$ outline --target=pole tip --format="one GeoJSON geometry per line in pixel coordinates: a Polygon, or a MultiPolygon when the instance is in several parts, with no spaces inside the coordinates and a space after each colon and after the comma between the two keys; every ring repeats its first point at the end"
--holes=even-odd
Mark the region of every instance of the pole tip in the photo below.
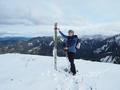
{"type": "Polygon", "coordinates": [[[57,30],[58,24],[56,21],[54,25],[55,25],[55,30],[57,30]]]}
{"type": "Polygon", "coordinates": [[[59,23],[55,22],[55,26],[59,25],[57,24],[59,23]]]}

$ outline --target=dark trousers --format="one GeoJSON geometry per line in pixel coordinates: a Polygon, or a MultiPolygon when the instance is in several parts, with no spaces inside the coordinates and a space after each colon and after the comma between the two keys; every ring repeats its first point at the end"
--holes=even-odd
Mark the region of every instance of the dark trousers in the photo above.
{"type": "Polygon", "coordinates": [[[75,57],[75,53],[68,52],[68,57],[70,64],[70,69],[74,76],[76,74],[76,70],[74,62],[75,57]]]}

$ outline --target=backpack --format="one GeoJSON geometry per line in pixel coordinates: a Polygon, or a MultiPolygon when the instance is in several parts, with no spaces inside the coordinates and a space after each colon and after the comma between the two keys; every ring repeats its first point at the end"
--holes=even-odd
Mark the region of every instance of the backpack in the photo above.
{"type": "Polygon", "coordinates": [[[79,39],[78,38],[76,45],[76,49],[80,49],[81,44],[79,39]]]}

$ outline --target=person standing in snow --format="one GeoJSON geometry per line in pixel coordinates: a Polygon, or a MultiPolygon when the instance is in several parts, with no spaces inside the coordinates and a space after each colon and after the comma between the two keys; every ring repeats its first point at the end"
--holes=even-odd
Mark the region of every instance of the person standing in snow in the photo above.
{"type": "Polygon", "coordinates": [[[68,32],[68,36],[63,34],[60,30],[59,28],[58,30],[61,35],[65,40],[65,44],[66,44],[64,49],[67,53],[68,58],[70,63],[70,70],[74,76],[76,73],[76,68],[74,62],[76,51],[78,49],[80,49],[80,42],[77,36],[78,35],[74,35],[74,31],[73,30],[69,30],[68,32]]]}

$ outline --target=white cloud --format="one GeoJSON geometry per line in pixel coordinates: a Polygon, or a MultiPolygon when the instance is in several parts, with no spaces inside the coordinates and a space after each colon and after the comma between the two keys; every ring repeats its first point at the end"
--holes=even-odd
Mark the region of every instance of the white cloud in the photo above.
{"type": "Polygon", "coordinates": [[[58,20],[58,21],[62,18],[62,14],[63,14],[61,10],[58,5],[55,4],[57,3],[47,0],[49,1],[40,0],[42,1],[36,0],[29,0],[31,1],[23,0],[1,0],[0,3],[0,20],[1,24],[3,21],[3,24],[5,24],[5,20],[7,25],[9,21],[10,24],[10,22],[12,23],[14,22],[15,24],[15,19],[18,24],[18,18],[21,24],[22,21],[23,23],[23,18],[26,24],[26,20],[30,22],[30,23],[33,22],[33,24],[49,24],[53,22],[58,20]]]}
{"type": "MultiPolygon", "coordinates": [[[[54,32],[54,27],[51,25],[31,25],[25,26],[27,25],[23,26],[25,25],[1,25],[0,28],[0,33],[2,33],[1,36],[21,36],[30,37],[45,36],[52,36],[54,32]]],[[[109,36],[110,35],[114,35],[120,33],[120,23],[110,23],[112,24],[108,23],[110,24],[100,24],[85,26],[73,26],[59,25],[60,28],[63,33],[67,34],[67,32],[69,29],[73,29],[77,35],[81,36],[90,35],[105,35],[109,36]]]]}
{"type": "MultiPolygon", "coordinates": [[[[12,34],[27,36],[52,35],[53,30],[53,26],[52,26],[57,20],[61,26],[64,32],[66,33],[68,29],[73,29],[80,35],[89,35],[98,34],[111,35],[115,34],[120,33],[120,23],[113,22],[111,24],[108,20],[109,23],[105,24],[103,22],[99,24],[98,23],[94,23],[93,24],[94,20],[98,21],[96,20],[102,19],[104,22],[105,17],[104,16],[104,12],[105,14],[107,10],[108,11],[106,15],[105,16],[107,15],[107,17],[112,18],[111,16],[112,14],[110,13],[114,13],[113,18],[116,18],[114,17],[120,14],[115,12],[119,11],[116,9],[119,8],[117,3],[112,4],[113,1],[111,0],[108,2],[110,0],[100,0],[102,1],[94,0],[83,0],[85,1],[79,0],[72,1],[68,0],[23,0],[0,0],[0,33],[5,33],[4,35],[9,34],[14,35],[12,34]],[[89,16],[91,19],[90,21],[89,17],[88,19],[89,16]],[[112,7],[116,6],[115,7],[115,8],[112,7]],[[93,22],[92,19],[93,19],[94,19],[93,22]],[[98,16],[93,16],[96,15],[98,16]]],[[[118,22],[119,22],[119,18],[118,17],[118,22]]]]}
{"type": "Polygon", "coordinates": [[[63,9],[62,6],[60,6],[58,1],[52,0],[46,0],[48,1],[43,0],[39,1],[41,0],[28,0],[30,1],[24,0],[0,0],[0,23],[3,24],[23,24],[21,23],[25,24],[27,23],[31,25],[32,24],[38,25],[45,24],[49,24],[49,25],[57,21],[61,23],[61,24],[70,25],[84,25],[88,24],[88,21],[83,18],[83,17],[76,15],[74,17],[70,15],[67,15],[63,9]]]}

